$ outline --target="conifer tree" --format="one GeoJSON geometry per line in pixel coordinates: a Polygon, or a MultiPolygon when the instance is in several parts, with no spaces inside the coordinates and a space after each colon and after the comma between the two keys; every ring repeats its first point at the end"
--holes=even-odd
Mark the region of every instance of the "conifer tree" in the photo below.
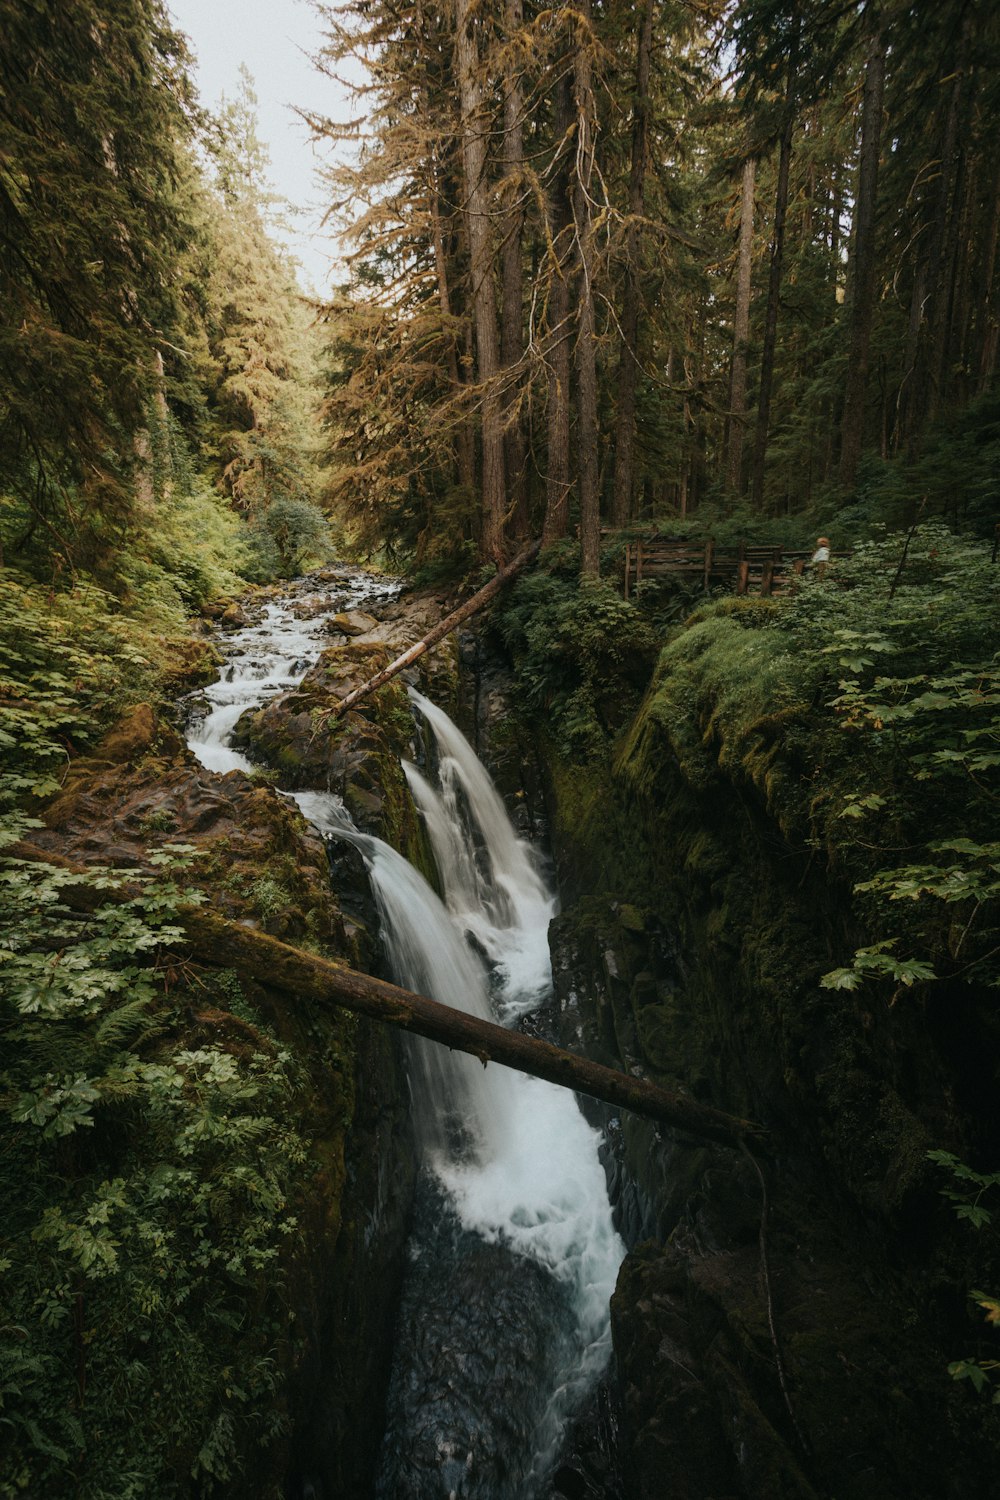
{"type": "Polygon", "coordinates": [[[621,338],[615,430],[615,458],[612,521],[618,528],[627,524],[633,508],[636,405],[639,369],[638,336],[640,309],[640,226],[645,213],[649,142],[650,78],[655,0],[643,0],[635,52],[635,85],[632,106],[631,152],[625,242],[624,286],[622,295],[621,338]]]}
{"type": "Polygon", "coordinates": [[[481,552],[499,565],[504,561],[504,530],[506,498],[502,406],[498,384],[500,358],[495,266],[496,262],[489,202],[487,147],[490,123],[485,109],[478,35],[482,29],[469,0],[455,0],[455,53],[460,109],[460,134],[464,179],[464,209],[470,256],[471,287],[478,379],[482,417],[482,457],[481,552]]]}
{"type": "Polygon", "coordinates": [[[337,180],[342,205],[354,200],[352,285],[335,318],[342,331],[329,407],[341,485],[410,546],[467,547],[474,533],[482,557],[495,559],[528,528],[551,543],[580,524],[587,569],[593,571],[600,510],[618,525],[641,511],[652,518],[739,493],[746,482],[743,431],[754,433],[750,488],[758,512],[793,512],[853,486],[865,452],[915,454],[926,421],[988,391],[995,377],[1000,175],[986,145],[1000,112],[994,71],[1000,21],[982,5],[944,6],[922,27],[904,0],[741,0],[698,7],[625,0],[543,6],[535,0],[461,0],[433,10],[418,0],[355,0],[329,14],[340,57],[359,45],[371,59],[371,144],[337,180]],[[474,484],[478,527],[466,498],[474,484]]]}
{"type": "Polygon", "coordinates": [[[875,219],[882,132],[883,97],[887,46],[875,0],[867,0],[865,11],[866,58],[861,125],[860,163],[851,262],[850,330],[848,352],[847,388],[841,421],[840,481],[848,488],[854,486],[864,433],[864,409],[873,313],[876,266],[875,219]]]}
{"type": "Polygon", "coordinates": [[[309,502],[314,486],[314,374],[307,309],[296,282],[294,267],[277,249],[267,224],[273,200],[267,181],[268,158],[257,136],[256,97],[250,77],[244,72],[238,97],[223,104],[208,140],[216,188],[206,206],[208,214],[205,323],[209,358],[207,397],[220,482],[237,510],[255,515],[276,500],[309,502]]]}
{"type": "Polygon", "coordinates": [[[183,48],[159,0],[122,0],[111,8],[86,0],[66,6],[51,0],[0,0],[0,278],[0,484],[26,508],[10,529],[12,546],[24,545],[41,528],[47,544],[69,561],[79,556],[97,557],[131,514],[135,435],[143,428],[156,381],[155,353],[169,341],[177,319],[171,262],[185,238],[172,193],[179,143],[186,131],[183,48]]]}

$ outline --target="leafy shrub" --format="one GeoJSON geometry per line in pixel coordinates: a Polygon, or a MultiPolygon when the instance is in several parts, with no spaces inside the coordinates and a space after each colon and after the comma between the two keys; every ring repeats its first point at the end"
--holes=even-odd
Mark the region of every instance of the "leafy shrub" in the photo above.
{"type": "MultiPolygon", "coordinates": [[[[239,575],[245,525],[214,490],[204,481],[193,480],[185,490],[178,489],[158,508],[143,548],[149,564],[165,574],[188,613],[214,598],[231,595],[241,587],[239,575]]],[[[128,560],[123,558],[122,564],[127,570],[128,560]]]]}
{"type": "Polygon", "coordinates": [[[649,674],[655,650],[654,633],[635,606],[623,600],[617,590],[609,584],[559,577],[542,571],[519,579],[497,618],[498,629],[513,659],[519,694],[528,710],[545,716],[547,727],[565,755],[582,759],[599,753],[636,705],[649,674]]]}
{"type": "Polygon", "coordinates": [[[994,973],[1000,866],[1000,661],[995,654],[1000,578],[984,542],[959,539],[938,524],[919,528],[899,573],[905,540],[899,535],[859,546],[853,558],[780,600],[723,600],[700,609],[661,653],[652,693],[624,748],[620,769],[638,785],[655,780],[664,752],[676,756],[692,784],[706,787],[720,772],[754,789],[793,843],[825,850],[831,868],[851,880],[874,941],[826,978],[829,986],[852,988],[870,978],[905,987],[943,973],[988,982],[994,973]]]}
{"type": "Polygon", "coordinates": [[[289,1103],[299,1082],[296,1064],[265,1030],[246,1027],[239,1042],[184,1038],[186,1005],[179,1013],[155,958],[183,940],[173,920],[178,898],[170,852],[152,857],[168,867],[135,898],[81,919],[60,901],[69,884],[113,885],[100,871],[77,877],[9,860],[0,872],[0,907],[3,917],[0,1102],[0,1179],[5,1211],[0,1233],[0,1277],[6,1306],[0,1340],[5,1462],[0,1494],[64,1493],[67,1471],[80,1497],[197,1494],[230,1477],[245,1450],[275,1433],[275,1348],[282,1332],[279,1253],[297,1223],[288,1206],[305,1164],[304,1143],[288,1122],[289,1103]]]}
{"type": "MultiPolygon", "coordinates": [[[[84,917],[62,904],[67,876],[7,859],[0,863],[0,1295],[4,1310],[0,1323],[0,1497],[74,1492],[85,1500],[208,1493],[241,1470],[251,1449],[271,1441],[283,1422],[278,1373],[288,1326],[280,1279],[298,1228],[289,1205],[303,1181],[305,1145],[295,1126],[302,1108],[302,1070],[248,1005],[234,1002],[235,977],[199,976],[195,992],[186,988],[183,946],[173,918],[179,895],[169,868],[135,899],[84,917]],[[191,1015],[211,1007],[247,1017],[241,1029],[205,1027],[191,1015]]],[[[171,657],[174,618],[139,619],[119,597],[90,583],[56,592],[5,572],[0,584],[0,850],[32,830],[34,805],[58,789],[70,757],[88,749],[131,702],[158,700],[171,657]]],[[[132,608],[142,588],[177,577],[144,562],[133,575],[132,608]]],[[[72,881],[101,886],[99,871],[72,881]]]]}
{"type": "Polygon", "coordinates": [[[330,554],[330,536],[328,522],[322,511],[311,503],[300,499],[281,498],[274,501],[259,514],[247,537],[247,561],[242,567],[247,576],[261,582],[276,577],[289,578],[300,572],[310,558],[321,558],[330,554]]]}
{"type": "MultiPolygon", "coordinates": [[[[928,1159],[949,1174],[950,1185],[940,1191],[950,1201],[957,1218],[975,1230],[980,1231],[991,1228],[996,1207],[995,1190],[1000,1187],[1000,1172],[985,1173],[977,1171],[948,1151],[938,1149],[927,1152],[928,1159]]],[[[994,1406],[1000,1404],[1000,1359],[995,1358],[995,1344],[988,1353],[979,1357],[958,1359],[948,1364],[948,1372],[955,1381],[967,1381],[978,1394],[988,1393],[994,1406]]],[[[968,1297],[985,1315],[986,1324],[993,1330],[1000,1326],[1000,1298],[978,1290],[969,1290],[968,1297]]],[[[996,1230],[992,1227],[991,1232],[995,1242],[996,1230]]]]}
{"type": "Polygon", "coordinates": [[[126,707],[141,700],[159,701],[163,678],[173,665],[173,647],[187,640],[182,622],[171,616],[140,620],[128,614],[116,596],[83,581],[74,589],[54,593],[8,572],[0,575],[0,808],[23,804],[25,798],[49,795],[57,790],[69,755],[91,744],[126,707]]]}

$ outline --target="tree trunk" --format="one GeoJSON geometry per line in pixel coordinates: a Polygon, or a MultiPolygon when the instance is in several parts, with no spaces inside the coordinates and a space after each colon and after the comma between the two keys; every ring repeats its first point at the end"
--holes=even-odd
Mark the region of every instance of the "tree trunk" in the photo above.
{"type": "Polygon", "coordinates": [[[946,341],[940,373],[942,391],[963,406],[971,396],[974,389],[971,379],[973,363],[972,356],[971,308],[975,285],[974,268],[979,187],[979,162],[976,156],[965,151],[961,216],[956,230],[952,277],[952,293],[946,341]]]}
{"type": "Polygon", "coordinates": [[[955,115],[955,130],[951,143],[951,158],[941,166],[952,182],[945,208],[946,220],[942,238],[942,250],[931,312],[930,389],[927,411],[928,423],[933,422],[941,405],[948,399],[948,348],[955,306],[955,272],[958,262],[958,242],[963,224],[963,208],[969,159],[966,148],[973,122],[971,117],[974,66],[971,62],[973,11],[968,9],[961,30],[952,103],[955,115]]]}
{"type": "Polygon", "coordinates": [[[914,269],[914,278],[911,294],[907,333],[904,349],[903,370],[897,395],[894,422],[893,449],[898,452],[904,443],[908,444],[915,429],[915,413],[917,409],[916,387],[918,379],[918,366],[926,284],[927,261],[920,257],[914,269]]]}
{"type": "Polygon", "coordinates": [[[645,212],[645,182],[647,159],[650,60],[652,47],[654,0],[645,0],[637,43],[629,192],[629,220],[625,242],[625,270],[621,322],[622,344],[618,378],[612,523],[617,529],[626,526],[632,516],[634,485],[634,459],[638,373],[638,337],[640,294],[640,236],[639,221],[645,212]]]}
{"type": "MultiPolygon", "coordinates": [[[[462,387],[455,337],[451,326],[452,314],[444,235],[439,195],[435,186],[431,201],[431,211],[439,305],[448,343],[448,367],[450,381],[457,397],[462,387]]],[[[463,415],[456,427],[456,465],[459,483],[471,493],[475,490],[475,449],[473,436],[467,418],[463,415]]]]}
{"type": "Polygon", "coordinates": [[[983,236],[976,301],[975,326],[977,353],[976,371],[977,377],[977,391],[980,395],[988,388],[995,369],[997,344],[997,319],[995,315],[993,289],[1000,229],[1000,155],[995,164],[987,205],[988,219],[987,233],[983,236]]]}
{"type": "Polygon", "coordinates": [[[482,520],[480,544],[482,555],[502,566],[504,558],[505,479],[502,400],[498,382],[500,365],[493,250],[487,187],[487,140],[489,123],[484,116],[482,85],[472,12],[472,0],[456,0],[455,47],[461,111],[461,133],[466,202],[465,211],[470,251],[472,295],[482,419],[482,520]]]}
{"type": "Polygon", "coordinates": [[[763,510],[765,465],[768,442],[777,329],[782,275],[792,142],[795,122],[795,83],[798,60],[801,23],[798,15],[788,57],[783,128],[780,140],[773,232],[771,247],[767,301],[762,352],[751,486],[752,502],[758,511],[763,510]]]}
{"type": "Polygon", "coordinates": [[[746,410],[747,365],[751,288],[755,169],[757,163],[751,157],[744,164],[742,181],[732,362],[730,373],[728,430],[725,483],[731,493],[738,496],[742,487],[742,463],[746,410]]]}
{"type": "Polygon", "coordinates": [[[939,322],[944,315],[946,246],[957,163],[962,149],[959,133],[964,78],[963,69],[968,31],[968,16],[962,28],[957,58],[942,59],[941,72],[952,77],[948,107],[940,136],[939,169],[936,174],[936,191],[929,215],[929,242],[926,261],[918,267],[907,352],[912,348],[912,363],[906,367],[903,432],[909,457],[915,457],[921,428],[933,419],[937,404],[936,376],[939,322]]]}
{"type": "Polygon", "coordinates": [[[494,598],[506,583],[518,574],[537,556],[541,546],[541,542],[534,542],[498,573],[481,589],[462,605],[445,617],[420,641],[414,644],[382,670],[345,696],[336,709],[337,718],[342,716],[359,701],[389,681],[402,670],[418,659],[459,625],[476,613],[494,598]]]}
{"type": "MultiPolygon", "coordinates": [[[[524,355],[522,241],[525,216],[521,201],[524,189],[523,125],[524,103],[520,73],[511,51],[505,67],[503,159],[507,201],[501,250],[502,317],[501,324],[501,362],[504,373],[505,453],[506,476],[513,512],[513,534],[522,541],[531,533],[527,494],[527,447],[523,417],[520,410],[520,378],[516,373],[524,355]]],[[[523,0],[505,0],[504,13],[507,48],[523,26],[523,0]]]]}
{"type": "Polygon", "coordinates": [[[846,389],[841,424],[840,482],[848,490],[854,487],[863,442],[867,377],[874,304],[876,266],[875,234],[886,53],[886,41],[871,0],[866,7],[866,23],[871,27],[868,40],[862,110],[860,162],[851,271],[850,327],[846,389]]]}
{"type": "MultiPolygon", "coordinates": [[[[596,335],[593,281],[595,266],[592,200],[596,118],[592,73],[592,37],[589,25],[578,33],[574,63],[577,126],[576,163],[573,203],[579,261],[578,322],[576,353],[577,385],[577,437],[581,551],[581,573],[585,576],[599,576],[600,526],[598,483],[598,455],[596,335]]],[[[579,0],[580,14],[588,24],[591,18],[591,0],[579,0]]]]}
{"type": "Polygon", "coordinates": [[[551,244],[547,316],[548,332],[545,345],[548,377],[546,510],[543,531],[543,544],[548,544],[565,536],[569,526],[570,354],[570,328],[569,261],[572,238],[570,199],[570,154],[573,143],[564,141],[572,125],[572,99],[569,79],[565,76],[556,85],[554,131],[564,155],[564,163],[556,173],[549,208],[549,229],[551,244]]]}
{"type": "MultiPolygon", "coordinates": [[[[305,1000],[342,1007],[479,1058],[485,1067],[490,1060],[641,1114],[694,1135],[734,1145],[762,1133],[759,1126],[701,1104],[680,1093],[616,1071],[548,1043],[477,1018],[327,959],[310,954],[205,908],[181,906],[176,918],[196,958],[211,965],[230,968],[290,997],[297,1007],[305,1000]]],[[[107,903],[126,903],[142,893],[135,885],[110,890],[68,883],[59,895],[71,909],[90,912],[107,903]]],[[[86,869],[30,845],[15,845],[13,855],[63,868],[74,877],[87,873],[86,869]]]]}

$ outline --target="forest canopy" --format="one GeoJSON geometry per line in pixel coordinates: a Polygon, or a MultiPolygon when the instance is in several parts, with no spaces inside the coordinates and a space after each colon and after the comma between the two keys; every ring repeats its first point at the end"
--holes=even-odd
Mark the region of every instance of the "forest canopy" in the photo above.
{"type": "Polygon", "coordinates": [[[625,0],[541,6],[529,0],[457,0],[445,7],[401,0],[321,5],[321,70],[355,95],[356,122],[308,116],[327,157],[328,229],[343,234],[344,281],[320,306],[308,306],[273,232],[276,220],[250,80],[213,116],[195,100],[186,45],[159,0],[123,0],[113,7],[2,0],[5,46],[0,66],[0,225],[4,298],[0,324],[0,483],[3,548],[29,568],[104,567],[141,522],[150,498],[200,483],[251,524],[250,573],[290,567],[264,518],[273,503],[310,533],[317,502],[346,522],[357,545],[440,569],[503,561],[526,536],[580,534],[585,572],[598,572],[601,529],[680,523],[690,531],[735,519],[749,533],[835,531],[843,543],[922,513],[987,530],[996,512],[999,174],[992,150],[1000,109],[1000,22],[992,4],[749,0],[700,6],[625,0]]]}
{"type": "Polygon", "coordinates": [[[334,77],[368,67],[356,89],[364,128],[314,118],[317,134],[356,151],[330,178],[330,194],[347,229],[349,280],[326,313],[330,347],[326,411],[331,496],[349,509],[365,536],[383,535],[424,559],[464,548],[495,560],[528,532],[552,539],[579,525],[586,571],[597,572],[599,527],[744,516],[748,531],[779,519],[845,514],[843,531],[863,534],[873,521],[908,523],[918,502],[956,523],[984,527],[997,509],[997,231],[998,15],[992,4],[750,0],[701,6],[588,0],[552,7],[521,0],[433,7],[409,0],[323,6],[328,42],[321,63],[334,77]]]}
{"type": "Polygon", "coordinates": [[[273,503],[316,509],[316,434],[310,311],[297,285],[295,269],[274,238],[266,154],[257,139],[252,81],[245,75],[237,96],[213,115],[198,103],[189,75],[190,56],[160,0],[122,0],[114,5],[2,2],[0,17],[5,42],[0,59],[0,274],[0,540],[7,559],[39,576],[72,578],[81,568],[128,592],[128,558],[153,564],[180,506],[199,500],[206,530],[220,529],[219,511],[230,508],[248,521],[244,562],[251,573],[283,568],[265,519],[273,503]]]}

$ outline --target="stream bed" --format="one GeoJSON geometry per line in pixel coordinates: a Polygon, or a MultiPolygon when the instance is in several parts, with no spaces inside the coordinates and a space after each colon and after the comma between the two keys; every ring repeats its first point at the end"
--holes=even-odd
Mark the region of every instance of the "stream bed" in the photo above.
{"type": "MultiPolygon", "coordinates": [[[[567,1090],[409,1038],[411,1104],[422,1152],[376,1490],[379,1500],[529,1500],[548,1493],[566,1431],[600,1380],[610,1352],[608,1303],[625,1249],[614,1228],[599,1151],[600,1140],[567,1090]]],[[[551,989],[547,928],[557,905],[537,853],[516,835],[499,796],[469,743],[443,711],[413,689],[415,762],[404,769],[434,853],[442,896],[393,847],[353,827],[340,799],[321,787],[292,794],[306,817],[327,838],[358,846],[368,869],[388,971],[398,983],[466,1011],[511,1025],[549,1000],[551,989]]],[[[290,603],[270,601],[260,617],[226,637],[226,666],[189,731],[189,744],[202,763],[219,774],[251,766],[228,742],[241,713],[294,686],[323,650],[327,616],[347,607],[371,607],[386,587],[360,574],[330,595],[329,609],[304,619],[290,603]]]]}

